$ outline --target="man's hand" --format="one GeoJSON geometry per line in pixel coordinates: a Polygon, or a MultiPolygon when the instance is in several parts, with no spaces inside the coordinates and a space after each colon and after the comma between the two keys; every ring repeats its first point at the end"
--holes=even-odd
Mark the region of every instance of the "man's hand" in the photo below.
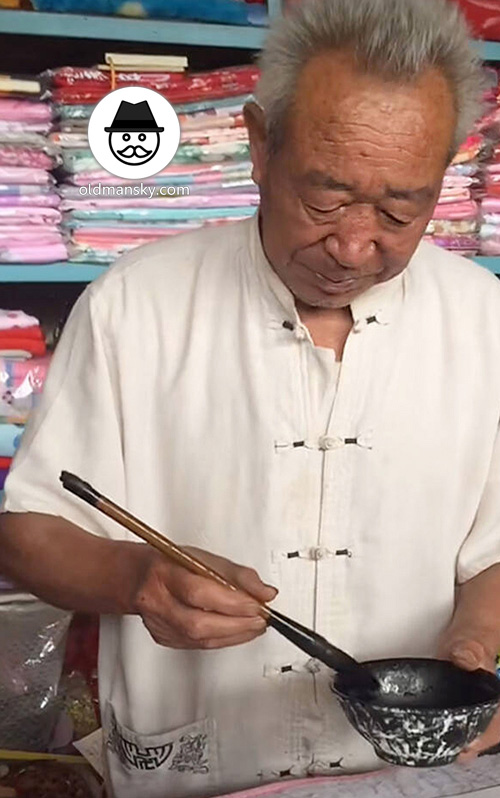
{"type": "Polygon", "coordinates": [[[208,579],[191,573],[152,550],[135,596],[135,610],[142,618],[147,629],[158,644],[177,649],[214,649],[237,645],[247,642],[264,633],[267,623],[258,614],[259,609],[258,602],[268,602],[275,598],[277,590],[263,583],[255,571],[203,551],[195,549],[188,549],[198,558],[215,569],[242,591],[233,591],[208,579]]]}
{"type": "MultiPolygon", "coordinates": [[[[439,656],[452,662],[459,667],[471,671],[480,668],[495,673],[495,667],[496,653],[487,650],[486,646],[477,639],[480,635],[452,635],[444,638],[439,651],[439,656]]],[[[458,757],[458,761],[466,763],[474,759],[479,753],[497,745],[500,741],[500,709],[493,718],[485,732],[470,744],[458,757]]]]}

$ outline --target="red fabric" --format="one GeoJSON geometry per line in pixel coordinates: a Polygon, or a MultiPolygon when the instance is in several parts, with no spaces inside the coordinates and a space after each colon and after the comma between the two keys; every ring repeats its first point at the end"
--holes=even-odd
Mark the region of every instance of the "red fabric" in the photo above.
{"type": "MultiPolygon", "coordinates": [[[[129,85],[140,85],[155,90],[174,104],[210,99],[215,99],[252,93],[259,76],[259,69],[253,65],[205,72],[186,74],[158,73],[117,73],[116,81],[119,88],[129,85]]],[[[86,70],[65,67],[54,72],[52,98],[54,102],[65,104],[95,104],[111,90],[111,78],[108,72],[104,73],[97,70],[86,70]]]]}
{"type": "Polygon", "coordinates": [[[20,337],[10,337],[5,340],[0,333],[0,356],[2,351],[20,350],[29,352],[34,356],[42,356],[46,354],[46,346],[44,340],[35,340],[31,338],[20,337]]]}
{"type": "Polygon", "coordinates": [[[0,344],[6,341],[20,338],[34,340],[43,340],[43,335],[40,326],[32,326],[34,327],[21,328],[17,327],[0,331],[0,344]]]}
{"type": "Polygon", "coordinates": [[[500,5],[499,0],[457,0],[465,14],[474,35],[483,39],[500,41],[500,5]]]}
{"type": "Polygon", "coordinates": [[[12,461],[12,458],[4,457],[0,457],[0,470],[9,469],[11,465],[12,461]]]}

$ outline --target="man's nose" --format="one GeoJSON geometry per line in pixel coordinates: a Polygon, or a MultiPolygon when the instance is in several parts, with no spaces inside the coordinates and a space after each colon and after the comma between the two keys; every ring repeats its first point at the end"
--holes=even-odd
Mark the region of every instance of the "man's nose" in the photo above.
{"type": "Polygon", "coordinates": [[[371,274],[379,272],[379,265],[377,255],[377,222],[375,210],[370,208],[345,208],[337,219],[333,230],[325,239],[325,247],[329,255],[335,259],[339,265],[362,274],[371,274]]]}

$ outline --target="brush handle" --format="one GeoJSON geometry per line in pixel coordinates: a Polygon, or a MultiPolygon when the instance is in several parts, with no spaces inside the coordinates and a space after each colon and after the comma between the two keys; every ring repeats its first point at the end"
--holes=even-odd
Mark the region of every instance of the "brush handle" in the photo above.
{"type": "Polygon", "coordinates": [[[83,481],[69,472],[63,471],[60,478],[63,485],[66,489],[83,499],[119,524],[135,534],[168,558],[195,574],[208,578],[232,590],[239,589],[214,569],[208,566],[178,546],[172,541],[126,511],[98,492],[88,483],[83,481]]]}
{"type": "MultiPolygon", "coordinates": [[[[138,536],[165,556],[193,573],[212,580],[232,590],[241,590],[215,570],[181,548],[172,541],[126,511],[98,492],[90,484],[64,470],[59,478],[65,488],[93,506],[112,519],[138,536]]],[[[264,604],[259,604],[260,615],[267,620],[268,624],[303,651],[336,671],[349,671],[362,683],[373,686],[373,677],[368,670],[347,654],[334,646],[314,631],[305,627],[264,604]]]]}

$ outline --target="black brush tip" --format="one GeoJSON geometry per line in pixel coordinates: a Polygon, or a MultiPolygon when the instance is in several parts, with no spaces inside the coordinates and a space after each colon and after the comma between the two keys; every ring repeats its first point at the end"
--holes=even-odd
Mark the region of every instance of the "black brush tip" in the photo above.
{"type": "Polygon", "coordinates": [[[75,475],[67,471],[62,471],[59,478],[64,488],[93,506],[97,506],[98,502],[102,497],[89,483],[85,482],[75,475]]]}

